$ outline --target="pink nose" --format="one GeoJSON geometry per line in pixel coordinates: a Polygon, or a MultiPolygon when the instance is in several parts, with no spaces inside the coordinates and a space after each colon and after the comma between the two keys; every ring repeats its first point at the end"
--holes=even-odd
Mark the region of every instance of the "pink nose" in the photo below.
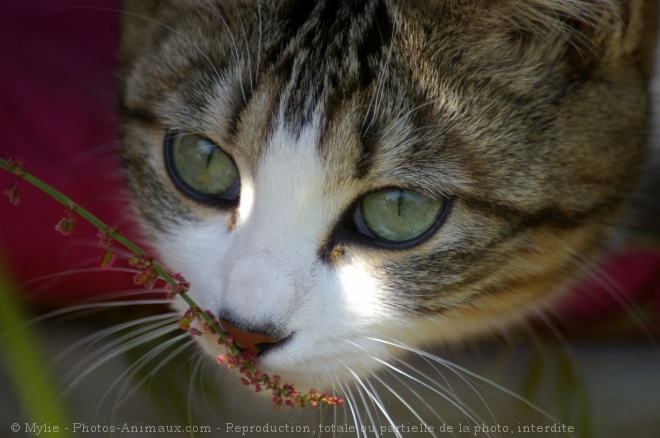
{"type": "Polygon", "coordinates": [[[240,329],[223,319],[221,322],[222,327],[233,337],[235,345],[242,351],[248,351],[254,354],[259,355],[264,347],[269,344],[274,344],[280,341],[280,340],[264,334],[251,332],[240,329]]]}

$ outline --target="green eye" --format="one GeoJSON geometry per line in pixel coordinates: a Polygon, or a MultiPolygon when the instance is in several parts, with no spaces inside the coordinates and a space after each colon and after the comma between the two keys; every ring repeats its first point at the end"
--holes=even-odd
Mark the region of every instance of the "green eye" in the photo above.
{"type": "Polygon", "coordinates": [[[239,173],[232,159],[216,145],[200,135],[183,133],[178,131],[173,131],[168,134],[165,141],[166,161],[169,173],[175,183],[188,195],[203,202],[210,202],[218,200],[233,201],[238,200],[240,185],[239,173]]]}
{"type": "Polygon", "coordinates": [[[446,202],[445,198],[439,198],[428,197],[418,192],[395,188],[380,191],[370,194],[363,198],[359,204],[354,215],[354,220],[359,231],[365,234],[387,242],[396,243],[406,243],[420,238],[431,232],[440,223],[446,202]]]}

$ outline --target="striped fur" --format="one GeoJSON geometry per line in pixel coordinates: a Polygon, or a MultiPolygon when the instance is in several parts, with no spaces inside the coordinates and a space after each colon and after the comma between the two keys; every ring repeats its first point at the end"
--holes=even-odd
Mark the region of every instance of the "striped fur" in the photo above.
{"type": "Polygon", "coordinates": [[[575,257],[597,258],[606,247],[631,198],[644,163],[649,106],[647,95],[655,2],[545,0],[523,1],[440,0],[396,2],[392,0],[152,1],[127,1],[122,44],[122,114],[124,122],[123,159],[127,180],[145,229],[164,260],[191,280],[193,297],[213,312],[247,329],[292,337],[290,341],[260,358],[263,368],[301,381],[324,384],[336,378],[351,378],[346,369],[368,371],[379,366],[369,355],[387,359],[392,352],[368,338],[392,339],[411,346],[460,340],[469,336],[501,330],[551,300],[581,273],[575,257]],[[388,187],[401,187],[452,200],[450,213],[434,235],[418,244],[400,249],[380,245],[345,226],[358,200],[368,193],[388,187]],[[234,159],[241,175],[241,201],[233,208],[215,208],[186,197],[168,177],[163,160],[163,136],[171,128],[207,136],[234,159]]]}

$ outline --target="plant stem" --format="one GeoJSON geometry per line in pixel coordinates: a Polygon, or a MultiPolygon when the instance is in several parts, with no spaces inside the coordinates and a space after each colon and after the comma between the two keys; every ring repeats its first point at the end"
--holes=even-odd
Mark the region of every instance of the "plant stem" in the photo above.
{"type": "MultiPolygon", "coordinates": [[[[0,168],[4,169],[15,174],[23,180],[39,189],[73,212],[77,214],[108,236],[108,237],[122,245],[137,256],[146,256],[147,252],[122,235],[114,229],[110,227],[87,210],[77,204],[70,198],[35,176],[25,171],[19,166],[12,165],[6,160],[0,158],[0,168]]],[[[175,281],[169,273],[157,263],[153,261],[153,267],[162,279],[172,286],[176,285],[175,281]]],[[[200,312],[201,316],[207,324],[220,334],[225,332],[217,326],[211,317],[204,312],[200,312]]],[[[191,307],[200,307],[186,292],[177,294],[191,307]]]]}
{"type": "MultiPolygon", "coordinates": [[[[283,403],[290,407],[297,406],[304,407],[309,401],[314,407],[319,407],[319,401],[336,406],[342,404],[343,400],[310,390],[309,395],[302,395],[294,390],[291,385],[279,386],[279,377],[272,381],[266,373],[260,373],[258,378],[255,373],[256,354],[244,354],[232,343],[226,341],[228,334],[215,322],[213,317],[200,308],[196,303],[185,291],[181,291],[180,284],[163,268],[149,257],[149,264],[145,263],[146,267],[138,264],[143,270],[141,275],[145,275],[146,268],[153,269],[158,275],[162,279],[170,285],[171,291],[175,291],[191,308],[184,316],[195,313],[207,324],[203,330],[207,333],[211,331],[218,335],[228,349],[228,363],[229,369],[239,365],[240,372],[246,376],[241,380],[247,384],[254,385],[258,388],[262,385],[272,390],[274,394],[274,406],[277,410],[283,403]],[[193,313],[192,308],[197,309],[193,313]]],[[[87,210],[79,206],[71,199],[38,178],[24,171],[22,162],[9,161],[0,158],[0,168],[15,174],[23,180],[41,190],[66,207],[67,220],[71,220],[71,215],[75,213],[90,223],[103,233],[102,241],[105,246],[109,245],[109,239],[118,242],[137,256],[146,258],[147,253],[132,242],[117,232],[116,227],[110,227],[87,210]]],[[[7,192],[13,202],[18,203],[18,191],[14,183],[7,192]]],[[[174,277],[183,282],[184,280],[176,275],[174,277]]],[[[153,284],[150,278],[148,284],[153,284]]],[[[197,334],[203,334],[198,329],[197,334]]],[[[223,356],[218,356],[219,362],[223,356]]]]}

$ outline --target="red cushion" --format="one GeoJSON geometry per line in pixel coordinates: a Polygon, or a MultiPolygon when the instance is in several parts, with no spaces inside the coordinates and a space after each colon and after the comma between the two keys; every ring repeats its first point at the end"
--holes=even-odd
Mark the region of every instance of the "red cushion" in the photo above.
{"type": "MultiPolygon", "coordinates": [[[[74,0],[32,0],[28,2],[10,1],[0,3],[0,57],[3,61],[0,76],[3,91],[0,95],[0,155],[25,159],[26,169],[52,185],[112,225],[119,224],[130,233],[122,212],[126,207],[125,197],[121,192],[122,183],[116,158],[118,127],[115,117],[118,19],[119,0],[96,1],[93,8],[74,8],[82,3],[74,0]]],[[[63,215],[63,208],[23,182],[20,186],[22,193],[20,206],[14,208],[3,199],[0,208],[0,247],[10,271],[19,284],[49,274],[66,272],[79,265],[96,266],[100,251],[80,246],[95,242],[95,230],[82,224],[69,239],[55,232],[54,225],[63,215]]],[[[60,305],[94,295],[133,287],[130,276],[104,273],[100,275],[66,275],[57,282],[41,282],[25,285],[26,296],[44,306],[60,305]]],[[[0,171],[0,186],[3,190],[15,178],[0,171]]]]}

